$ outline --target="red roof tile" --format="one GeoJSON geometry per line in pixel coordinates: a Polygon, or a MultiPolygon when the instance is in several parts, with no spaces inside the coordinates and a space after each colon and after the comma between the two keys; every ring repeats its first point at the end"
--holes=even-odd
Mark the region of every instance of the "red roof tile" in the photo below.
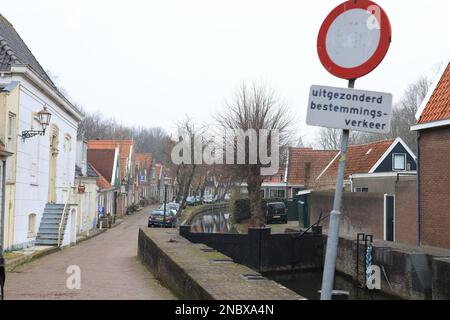
{"type": "Polygon", "coordinates": [[[114,161],[115,159],[115,149],[108,149],[102,150],[88,149],[87,156],[88,161],[108,182],[112,181],[113,170],[115,165],[114,161]]]}
{"type": "Polygon", "coordinates": [[[450,63],[448,63],[447,67],[437,85],[419,119],[417,124],[423,124],[437,121],[450,119],[450,63]]]}
{"type": "MultiPolygon", "coordinates": [[[[349,146],[346,163],[345,177],[349,177],[351,174],[368,173],[372,168],[389,148],[395,140],[386,140],[360,145],[349,146]]],[[[326,171],[319,179],[319,184],[337,180],[336,179],[340,157],[337,157],[326,171]]]]}
{"type": "Polygon", "coordinates": [[[130,151],[131,149],[135,150],[134,145],[134,140],[92,140],[88,142],[88,149],[97,150],[114,149],[119,145],[120,155],[120,159],[121,177],[122,181],[125,177],[125,172],[127,165],[127,161],[130,155],[130,151]]]}
{"type": "Polygon", "coordinates": [[[152,154],[138,153],[136,156],[136,161],[139,165],[140,168],[143,169],[151,170],[153,159],[153,158],[152,154]]]}
{"type": "Polygon", "coordinates": [[[263,179],[263,183],[271,183],[269,182],[276,183],[280,183],[284,182],[285,174],[285,168],[282,167],[278,170],[277,174],[270,176],[264,176],[263,179]]]}
{"type": "Polygon", "coordinates": [[[331,161],[335,158],[339,151],[318,150],[314,150],[311,148],[289,148],[288,179],[289,184],[294,185],[301,185],[307,187],[312,186],[315,180],[331,161]]]}
{"type": "Polygon", "coordinates": [[[90,164],[93,170],[97,173],[98,177],[96,181],[96,183],[100,190],[111,189],[112,187],[112,186],[104,176],[91,164],[90,164]]]}

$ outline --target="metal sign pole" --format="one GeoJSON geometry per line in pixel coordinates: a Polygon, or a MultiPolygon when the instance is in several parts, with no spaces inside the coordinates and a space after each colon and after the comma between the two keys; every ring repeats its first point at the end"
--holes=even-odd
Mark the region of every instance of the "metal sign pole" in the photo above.
{"type": "MultiPolygon", "coordinates": [[[[343,130],[341,145],[340,156],[336,186],[333,210],[330,215],[330,219],[328,235],[325,261],[323,274],[321,296],[321,300],[331,300],[332,297],[335,273],[337,251],[339,238],[339,230],[341,211],[342,196],[344,187],[345,169],[348,146],[350,130],[343,130]]],[[[349,80],[348,88],[354,88],[355,80],[349,80]]]]}

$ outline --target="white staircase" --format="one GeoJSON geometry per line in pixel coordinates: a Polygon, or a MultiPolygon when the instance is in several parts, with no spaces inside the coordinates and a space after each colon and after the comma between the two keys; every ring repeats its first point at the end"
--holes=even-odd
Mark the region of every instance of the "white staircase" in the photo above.
{"type": "Polygon", "coordinates": [[[60,226],[61,228],[61,239],[64,239],[64,233],[68,218],[67,214],[63,215],[65,206],[64,204],[47,204],[45,208],[41,222],[39,228],[35,244],[38,246],[58,246],[59,234],[60,226]]]}

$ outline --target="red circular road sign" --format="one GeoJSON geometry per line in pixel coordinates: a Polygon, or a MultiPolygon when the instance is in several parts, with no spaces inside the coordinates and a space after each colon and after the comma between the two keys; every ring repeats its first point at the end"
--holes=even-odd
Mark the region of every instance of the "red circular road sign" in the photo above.
{"type": "Polygon", "coordinates": [[[320,30],[318,38],[318,52],[321,62],[330,73],[340,78],[347,79],[356,79],[368,74],[376,68],[383,60],[389,48],[392,34],[390,22],[388,16],[382,8],[374,2],[367,0],[352,0],[341,4],[332,11],[325,20],[320,30]]]}

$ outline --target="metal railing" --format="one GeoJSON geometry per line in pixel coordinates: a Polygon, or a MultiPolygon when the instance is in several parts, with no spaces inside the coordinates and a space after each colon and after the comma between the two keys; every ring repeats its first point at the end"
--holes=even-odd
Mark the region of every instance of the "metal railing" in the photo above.
{"type": "Polygon", "coordinates": [[[76,187],[71,186],[69,189],[67,198],[66,202],[64,206],[63,212],[59,226],[58,233],[58,247],[61,247],[62,245],[62,239],[61,238],[63,230],[64,223],[66,219],[67,212],[71,204],[72,196],[72,190],[76,187]]]}

